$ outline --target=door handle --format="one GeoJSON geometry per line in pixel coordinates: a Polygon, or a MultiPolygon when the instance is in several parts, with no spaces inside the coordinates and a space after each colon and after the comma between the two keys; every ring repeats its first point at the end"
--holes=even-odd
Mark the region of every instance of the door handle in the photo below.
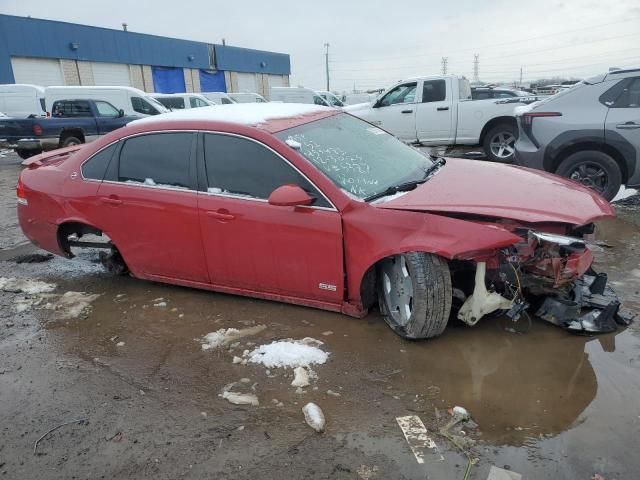
{"type": "Polygon", "coordinates": [[[437,107],[437,111],[445,111],[449,110],[449,107],[437,107]]]}
{"type": "Polygon", "coordinates": [[[218,211],[208,211],[207,210],[206,215],[212,218],[214,218],[218,220],[226,220],[224,221],[232,220],[236,217],[235,216],[231,214],[218,211]]]}
{"type": "Polygon", "coordinates": [[[640,128],[640,124],[633,122],[630,122],[632,121],[621,124],[617,124],[616,127],[618,129],[636,129],[640,128]]]}
{"type": "Polygon", "coordinates": [[[103,203],[115,206],[121,205],[123,202],[117,196],[113,195],[112,196],[106,197],[101,197],[100,200],[103,203]]]}
{"type": "Polygon", "coordinates": [[[401,113],[404,114],[413,113],[413,110],[402,110],[401,113]]]}

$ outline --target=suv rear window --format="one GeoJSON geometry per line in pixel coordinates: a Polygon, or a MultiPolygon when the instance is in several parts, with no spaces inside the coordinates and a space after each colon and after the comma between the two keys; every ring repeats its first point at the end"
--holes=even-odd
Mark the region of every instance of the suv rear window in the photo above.
{"type": "Polygon", "coordinates": [[[118,181],[130,183],[141,183],[151,186],[167,186],[193,189],[190,172],[190,157],[194,134],[190,133],[159,133],[139,136],[127,139],[122,148],[119,159],[118,181]]]}

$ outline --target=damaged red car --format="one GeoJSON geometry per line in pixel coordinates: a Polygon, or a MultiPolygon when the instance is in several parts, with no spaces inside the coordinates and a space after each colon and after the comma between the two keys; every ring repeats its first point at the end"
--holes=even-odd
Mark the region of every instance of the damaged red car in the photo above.
{"type": "Polygon", "coordinates": [[[389,325],[398,334],[411,340],[441,335],[452,316],[472,325],[489,313],[502,310],[515,320],[531,307],[549,321],[579,331],[601,330],[628,321],[604,276],[591,271],[593,222],[615,214],[608,202],[590,190],[554,175],[519,167],[427,156],[377,127],[338,110],[314,106],[285,104],[242,104],[178,112],[136,121],[90,144],[49,152],[25,161],[17,188],[19,221],[25,235],[38,247],[69,258],[78,247],[99,248],[101,261],[110,271],[143,279],[304,305],[361,317],[377,304],[389,325]]]}

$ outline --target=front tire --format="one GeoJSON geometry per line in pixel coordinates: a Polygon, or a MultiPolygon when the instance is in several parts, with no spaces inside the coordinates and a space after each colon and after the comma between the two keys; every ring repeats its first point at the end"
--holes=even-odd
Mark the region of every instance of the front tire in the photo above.
{"type": "Polygon", "coordinates": [[[411,252],[384,259],[380,264],[378,274],[378,293],[380,310],[387,324],[400,336],[407,339],[422,339],[436,337],[444,332],[450,315],[452,296],[451,278],[448,265],[444,259],[431,254],[420,252],[411,252]]]}
{"type": "Polygon", "coordinates": [[[556,171],[558,175],[569,178],[578,182],[597,192],[607,200],[611,201],[619,191],[622,183],[622,174],[620,168],[614,159],[608,155],[602,152],[594,150],[573,153],[561,162],[556,171]]]}
{"type": "Polygon", "coordinates": [[[485,136],[483,142],[483,148],[488,159],[495,162],[510,163],[514,161],[515,148],[515,144],[518,138],[518,130],[516,126],[508,123],[504,123],[495,126],[490,129],[485,136]]]}
{"type": "Polygon", "coordinates": [[[71,146],[83,144],[82,140],[74,136],[67,136],[61,143],[61,147],[67,147],[71,146]]]}

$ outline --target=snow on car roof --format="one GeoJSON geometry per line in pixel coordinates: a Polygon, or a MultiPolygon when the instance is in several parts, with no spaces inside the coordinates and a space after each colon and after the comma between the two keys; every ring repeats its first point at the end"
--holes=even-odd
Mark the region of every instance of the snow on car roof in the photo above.
{"type": "Polygon", "coordinates": [[[275,119],[301,118],[324,113],[329,114],[337,113],[338,110],[327,107],[310,104],[280,103],[257,103],[233,104],[198,108],[186,109],[148,117],[133,121],[128,125],[146,125],[174,121],[215,121],[232,123],[249,126],[263,124],[275,119]]]}

